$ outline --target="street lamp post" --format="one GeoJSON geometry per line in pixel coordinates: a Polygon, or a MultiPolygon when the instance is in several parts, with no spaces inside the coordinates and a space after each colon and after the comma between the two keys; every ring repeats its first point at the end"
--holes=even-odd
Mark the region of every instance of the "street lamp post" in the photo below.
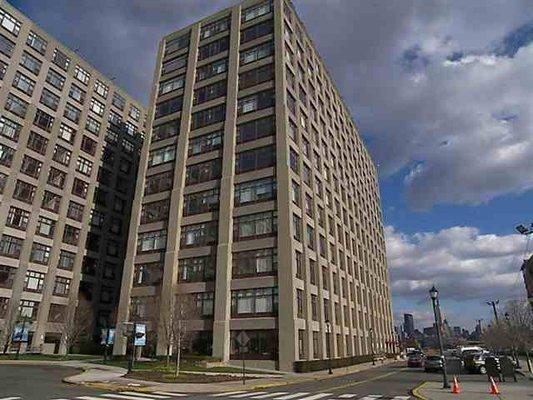
{"type": "Polygon", "coordinates": [[[440,308],[440,305],[438,299],[438,290],[433,286],[429,291],[432,302],[433,309],[436,326],[436,330],[439,347],[443,365],[442,369],[443,373],[443,389],[451,388],[450,387],[448,380],[446,368],[446,364],[441,334],[440,308]]]}
{"type": "Polygon", "coordinates": [[[328,367],[328,374],[332,374],[331,355],[331,342],[330,344],[331,336],[331,324],[329,320],[325,320],[326,332],[326,343],[327,347],[328,367]]]}
{"type": "Polygon", "coordinates": [[[374,349],[373,332],[373,328],[371,327],[369,328],[370,340],[371,351],[372,361],[372,365],[375,365],[375,358],[374,349]]]}

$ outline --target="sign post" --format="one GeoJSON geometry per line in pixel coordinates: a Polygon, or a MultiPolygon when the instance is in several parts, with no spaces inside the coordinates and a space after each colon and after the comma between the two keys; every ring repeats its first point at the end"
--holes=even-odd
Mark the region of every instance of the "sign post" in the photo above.
{"type": "Polygon", "coordinates": [[[104,328],[106,329],[101,329],[101,344],[104,345],[104,364],[107,360],[108,356],[108,352],[109,346],[114,344],[115,332],[117,331],[113,328],[104,328]]]}
{"type": "Polygon", "coordinates": [[[14,342],[18,342],[17,350],[16,355],[16,359],[19,359],[20,349],[21,351],[22,342],[28,343],[29,332],[29,328],[26,325],[26,319],[23,319],[21,325],[17,324],[14,329],[12,337],[12,341],[14,342]]]}
{"type": "Polygon", "coordinates": [[[250,340],[249,336],[247,335],[245,331],[242,331],[237,335],[236,340],[239,350],[239,352],[242,358],[242,374],[243,384],[244,386],[246,382],[245,369],[245,359],[243,350],[248,344],[250,340]]]}

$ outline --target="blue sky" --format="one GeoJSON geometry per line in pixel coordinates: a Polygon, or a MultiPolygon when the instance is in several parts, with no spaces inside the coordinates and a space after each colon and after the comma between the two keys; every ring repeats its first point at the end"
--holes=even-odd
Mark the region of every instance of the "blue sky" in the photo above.
{"type": "MultiPolygon", "coordinates": [[[[491,319],[490,308],[483,303],[490,298],[515,299],[525,295],[522,279],[517,272],[524,256],[525,239],[512,231],[516,223],[533,221],[533,158],[531,152],[533,141],[533,10],[530,0],[478,0],[369,2],[361,0],[295,0],[295,6],[326,63],[379,167],[395,316],[412,311],[419,326],[429,324],[432,317],[426,293],[433,283],[441,289],[443,310],[452,325],[461,324],[471,329],[477,318],[491,319]]],[[[77,48],[82,56],[146,104],[152,80],[157,42],[164,35],[234,3],[230,0],[11,0],[13,4],[70,47],[77,48]]]]}

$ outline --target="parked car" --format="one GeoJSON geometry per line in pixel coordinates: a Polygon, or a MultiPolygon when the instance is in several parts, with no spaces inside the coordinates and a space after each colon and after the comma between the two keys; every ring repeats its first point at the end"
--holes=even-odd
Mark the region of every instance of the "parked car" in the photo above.
{"type": "Polygon", "coordinates": [[[443,357],[441,356],[428,356],[424,361],[424,368],[425,372],[439,371],[442,370],[443,366],[443,357]]]}
{"type": "Polygon", "coordinates": [[[487,370],[485,364],[486,359],[490,357],[494,358],[498,364],[498,359],[489,353],[485,352],[478,352],[476,353],[470,353],[464,357],[464,366],[467,372],[471,373],[486,374],[487,370]]]}
{"type": "Polygon", "coordinates": [[[415,354],[412,354],[408,357],[407,364],[408,367],[423,367],[424,359],[423,355],[419,353],[415,354]]]}

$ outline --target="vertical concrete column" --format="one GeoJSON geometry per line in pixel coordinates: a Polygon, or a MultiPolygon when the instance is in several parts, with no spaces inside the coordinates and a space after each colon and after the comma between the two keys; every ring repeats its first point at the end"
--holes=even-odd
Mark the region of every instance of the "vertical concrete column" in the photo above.
{"type": "Polygon", "coordinates": [[[224,361],[229,361],[230,353],[231,284],[232,270],[232,242],[234,198],[234,177],[236,133],[237,104],[240,31],[240,6],[235,6],[232,11],[231,18],[230,45],[228,60],[227,87],[226,116],[224,127],[223,146],[223,160],[222,175],[220,185],[220,198],[217,255],[216,262],[215,299],[212,355],[224,361]]]}

